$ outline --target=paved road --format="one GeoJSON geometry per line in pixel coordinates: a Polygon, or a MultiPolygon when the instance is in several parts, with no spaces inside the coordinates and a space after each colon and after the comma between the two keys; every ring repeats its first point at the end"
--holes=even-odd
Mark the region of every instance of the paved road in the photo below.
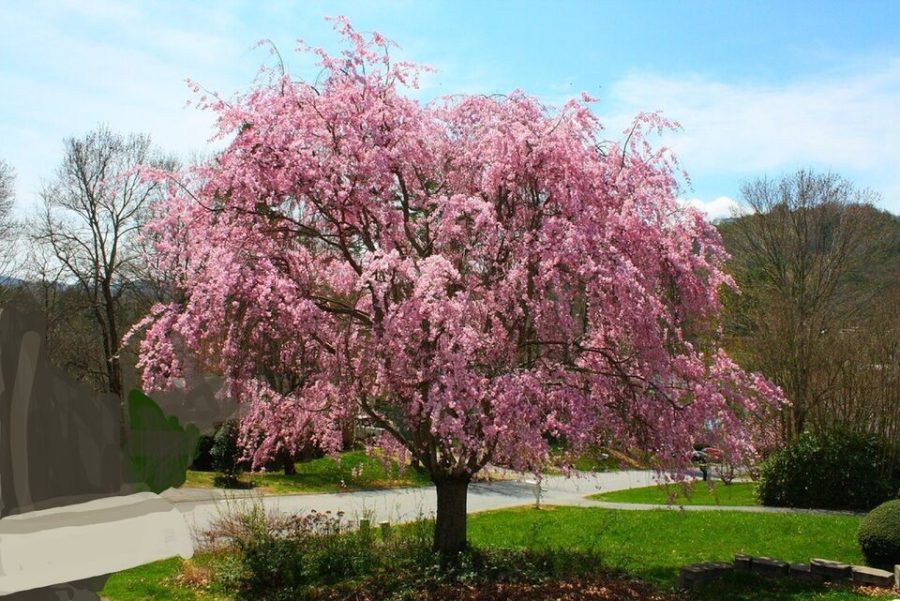
{"type": "MultiPolygon", "coordinates": [[[[216,489],[171,489],[162,494],[182,512],[189,526],[197,531],[205,529],[219,516],[235,507],[261,501],[269,512],[306,513],[312,510],[320,511],[344,512],[348,519],[357,519],[366,514],[375,522],[386,520],[396,523],[432,516],[436,509],[436,495],[433,487],[421,487],[325,494],[263,496],[249,492],[237,491],[231,493],[216,489]]],[[[651,471],[619,471],[610,473],[582,474],[568,478],[561,476],[545,476],[542,482],[542,503],[550,505],[587,506],[611,509],[638,510],[734,511],[768,513],[806,513],[860,515],[843,512],[750,506],[683,506],[600,502],[584,498],[590,494],[649,486],[656,483],[656,473],[651,471]]],[[[474,483],[470,485],[468,497],[468,513],[533,504],[535,487],[522,476],[514,476],[518,479],[500,480],[488,483],[474,483]]]]}
{"type": "MultiPolygon", "coordinates": [[[[395,523],[432,515],[436,509],[436,495],[433,487],[422,487],[326,494],[262,496],[240,492],[229,494],[219,490],[197,489],[174,489],[164,492],[162,496],[175,504],[191,527],[201,530],[207,527],[213,520],[231,507],[249,504],[255,500],[263,502],[267,510],[290,513],[303,513],[311,510],[336,512],[343,511],[350,520],[368,513],[373,521],[388,520],[395,523]]],[[[655,474],[650,471],[619,471],[610,473],[584,474],[567,478],[560,476],[545,476],[542,482],[542,502],[547,504],[587,506],[599,503],[583,498],[589,494],[653,485],[655,474]]],[[[476,512],[535,503],[534,485],[520,479],[470,484],[468,498],[468,512],[476,512]]]]}

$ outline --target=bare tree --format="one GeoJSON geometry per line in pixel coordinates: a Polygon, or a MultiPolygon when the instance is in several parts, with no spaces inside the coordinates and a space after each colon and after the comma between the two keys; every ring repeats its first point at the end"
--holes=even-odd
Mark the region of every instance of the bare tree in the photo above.
{"type": "MultiPolygon", "coordinates": [[[[100,385],[99,389],[123,396],[124,389],[122,367],[118,353],[121,336],[133,317],[140,314],[141,308],[129,308],[127,304],[139,287],[140,257],[136,250],[136,236],[149,206],[160,194],[159,185],[142,179],[136,168],[142,165],[169,167],[172,162],[155,151],[148,136],[134,135],[123,136],[102,127],[80,138],[69,138],[64,141],[65,155],[55,177],[42,191],[43,207],[31,226],[32,241],[48,251],[60,270],[63,284],[77,289],[82,311],[73,310],[74,299],[65,299],[71,315],[80,313],[79,319],[67,319],[67,323],[80,332],[78,338],[89,346],[86,340],[95,335],[101,352],[95,360],[87,348],[82,349],[82,378],[100,385]]],[[[53,273],[53,267],[44,265],[44,272],[53,273]]],[[[48,282],[56,295],[55,282],[48,282]]]]}
{"type": "Polygon", "coordinates": [[[820,367],[818,377],[828,374],[837,381],[836,392],[810,411],[809,421],[813,429],[822,430],[839,423],[845,428],[868,434],[874,434],[887,443],[884,447],[888,466],[896,465],[900,458],[900,217],[886,213],[873,213],[870,217],[871,226],[879,232],[877,239],[886,241],[882,252],[870,259],[856,278],[875,294],[860,315],[834,336],[827,362],[820,367]]]}
{"type": "Polygon", "coordinates": [[[731,221],[720,228],[733,258],[730,266],[742,289],[742,296],[732,300],[729,329],[744,365],[759,370],[781,385],[792,404],[782,415],[783,438],[789,441],[805,429],[812,415],[821,415],[822,408],[840,403],[841,369],[828,368],[847,359],[837,355],[849,351],[846,335],[849,330],[863,326],[878,290],[871,273],[871,261],[879,255],[884,243],[884,230],[874,227],[872,202],[878,197],[870,191],[860,190],[836,175],[800,171],[777,180],[759,179],[742,186],[742,196],[751,213],[731,221]]]}
{"type": "MultiPolygon", "coordinates": [[[[0,276],[12,276],[13,262],[17,240],[15,223],[12,216],[12,211],[14,199],[14,186],[15,176],[12,167],[0,158],[0,276]]],[[[0,299],[4,298],[3,289],[7,287],[0,285],[0,299]]]]}
{"type": "Polygon", "coordinates": [[[12,167],[0,158],[0,216],[4,217],[8,217],[11,211],[14,195],[14,181],[15,177],[12,167]]]}
{"type": "Polygon", "coordinates": [[[900,294],[900,282],[893,289],[882,296],[866,320],[861,320],[857,326],[844,329],[837,338],[830,360],[818,371],[818,375],[830,373],[837,383],[836,392],[810,411],[810,426],[817,430],[827,429],[837,423],[847,429],[866,434],[874,434],[887,443],[884,448],[888,465],[893,467],[900,458],[900,294]]]}

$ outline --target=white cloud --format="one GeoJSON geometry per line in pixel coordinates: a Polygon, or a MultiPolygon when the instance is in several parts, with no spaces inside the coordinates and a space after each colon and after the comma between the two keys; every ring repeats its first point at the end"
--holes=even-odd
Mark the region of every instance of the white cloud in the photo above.
{"type": "MultiPolygon", "coordinates": [[[[0,23],[0,56],[15,57],[0,69],[0,89],[15,91],[0,97],[0,155],[17,169],[20,205],[34,201],[41,179],[51,176],[60,158],[62,137],[82,134],[102,122],[119,131],[149,131],[161,147],[185,155],[206,149],[213,117],[182,106],[191,95],[183,81],[188,76],[227,96],[251,83],[260,62],[271,62],[264,49],[250,51],[249,46],[264,35],[275,39],[291,73],[306,73],[307,63],[292,52],[294,38],[298,33],[314,45],[334,42],[334,35],[322,23],[319,12],[338,13],[347,11],[288,1],[254,4],[243,2],[148,4],[107,0],[65,0],[58,3],[24,3],[6,8],[0,23]]],[[[703,76],[635,73],[609,85],[597,108],[610,136],[615,138],[637,112],[658,109],[684,126],[683,132],[663,138],[677,153],[696,186],[691,195],[710,200],[693,199],[714,219],[728,209],[721,195],[736,196],[738,180],[805,167],[830,169],[884,194],[884,207],[900,212],[900,60],[872,60],[848,75],[798,79],[779,84],[722,82],[703,76]]],[[[485,93],[509,91],[494,85],[505,66],[483,53],[480,41],[458,34],[449,46],[417,35],[412,28],[403,36],[386,23],[378,28],[401,41],[404,47],[397,55],[438,67],[438,74],[426,74],[417,97],[425,99],[447,93],[485,93]]],[[[556,73],[543,99],[558,106],[578,91],[571,88],[580,71],[556,73]]],[[[360,22],[383,22],[388,15],[401,15],[411,0],[394,0],[377,8],[353,5],[360,22]]]]}
{"type": "Polygon", "coordinates": [[[669,116],[681,122],[685,129],[674,144],[700,168],[717,167],[727,164],[730,169],[753,171],[777,168],[796,160],[838,164],[857,169],[880,167],[886,164],[900,165],[900,102],[900,60],[893,60],[876,71],[844,79],[799,81],[780,86],[763,86],[721,83],[696,76],[680,79],[654,75],[628,77],[613,85],[612,95],[615,102],[628,107],[659,107],[669,116]]]}
{"type": "Polygon", "coordinates": [[[703,212],[708,220],[712,221],[719,219],[733,216],[740,213],[741,209],[740,205],[732,198],[725,196],[721,196],[708,201],[697,198],[685,199],[678,200],[682,205],[691,207],[703,212]]]}
{"type": "MultiPolygon", "coordinates": [[[[649,72],[633,73],[611,84],[596,109],[610,139],[623,141],[637,113],[658,110],[682,127],[681,131],[667,133],[652,143],[665,145],[675,152],[696,188],[693,194],[712,200],[693,198],[684,201],[715,219],[730,216],[741,182],[764,176],[775,177],[802,168],[836,172],[863,188],[880,193],[879,207],[900,214],[900,101],[900,58],[874,59],[844,64],[840,75],[800,78],[777,84],[723,82],[699,75],[665,75],[649,72]]],[[[558,107],[576,96],[562,79],[549,87],[542,100],[558,107]]]]}
{"type": "MultiPolygon", "coordinates": [[[[665,142],[678,154],[695,180],[707,174],[728,175],[739,178],[772,175],[804,166],[837,171],[854,179],[861,185],[886,191],[900,186],[900,77],[900,58],[873,64],[866,70],[839,77],[801,79],[778,85],[762,85],[746,83],[726,83],[699,76],[676,77],[653,74],[634,74],[614,83],[608,100],[614,111],[607,118],[616,129],[624,126],[630,116],[641,110],[662,110],[667,118],[678,120],[684,131],[665,137],[665,142]]],[[[900,213],[900,199],[885,198],[885,206],[900,213]]]]}
{"type": "MultiPolygon", "coordinates": [[[[23,214],[37,201],[42,181],[51,178],[61,158],[63,137],[83,135],[102,122],[115,131],[150,133],[157,146],[186,158],[196,153],[210,153],[209,137],[213,134],[214,116],[184,106],[193,95],[184,81],[189,78],[227,98],[251,85],[257,76],[259,63],[274,64],[266,49],[252,46],[263,36],[275,40],[290,73],[315,76],[314,60],[292,52],[298,32],[312,44],[333,43],[336,37],[322,19],[323,14],[340,13],[341,9],[287,1],[262,3],[224,1],[213,3],[146,3],[109,0],[63,0],[58,3],[23,3],[5,8],[0,23],[0,57],[16,57],[0,69],[0,89],[16,91],[0,96],[0,156],[16,168],[17,208],[23,214]]],[[[356,13],[378,15],[386,7],[381,4],[378,9],[354,8],[356,13]]],[[[408,0],[394,0],[387,6],[396,11],[403,10],[408,0]]]]}
{"type": "Polygon", "coordinates": [[[192,94],[184,80],[190,76],[228,96],[252,81],[258,64],[268,58],[264,53],[247,50],[254,39],[246,33],[234,35],[231,22],[222,22],[209,31],[202,31],[191,24],[212,22],[217,12],[214,8],[191,15],[193,22],[170,18],[144,6],[97,0],[86,2],[68,0],[53,7],[20,5],[5,12],[0,31],[0,54],[15,52],[19,60],[0,71],[0,89],[16,91],[0,98],[0,114],[15,116],[0,120],[0,155],[15,167],[17,174],[17,208],[24,214],[36,200],[43,180],[51,178],[61,158],[63,137],[82,135],[103,122],[116,131],[150,133],[157,146],[185,157],[208,148],[207,141],[212,133],[213,116],[184,106],[192,94]]]}

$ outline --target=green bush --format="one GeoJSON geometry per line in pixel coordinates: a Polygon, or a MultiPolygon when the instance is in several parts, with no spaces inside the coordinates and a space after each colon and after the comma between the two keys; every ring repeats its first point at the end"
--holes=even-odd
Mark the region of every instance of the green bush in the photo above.
{"type": "Polygon", "coordinates": [[[216,485],[228,486],[236,483],[243,469],[238,443],[238,424],[236,420],[228,420],[220,425],[215,433],[210,451],[210,456],[212,460],[212,468],[220,474],[216,479],[216,485]]]}
{"type": "Polygon", "coordinates": [[[276,601],[286,600],[356,598],[358,590],[366,590],[369,599],[431,598],[443,589],[499,583],[538,583],[553,579],[591,575],[604,570],[598,553],[537,546],[524,549],[470,548],[451,558],[442,557],[432,550],[433,521],[424,519],[411,524],[395,526],[386,538],[370,526],[360,527],[344,518],[343,513],[315,512],[293,516],[267,512],[258,498],[248,506],[243,504],[223,513],[200,541],[217,557],[210,589],[235,595],[239,600],[262,599],[276,601]]]}
{"type": "Polygon", "coordinates": [[[343,512],[335,514],[312,511],[303,515],[284,515],[267,512],[260,498],[254,498],[249,506],[242,505],[220,515],[211,528],[200,537],[203,546],[211,550],[220,551],[230,548],[237,551],[235,564],[218,562],[216,580],[224,589],[237,594],[237,599],[293,600],[306,598],[313,587],[352,581],[371,572],[381,561],[372,528],[359,530],[343,518],[343,512]]]}
{"type": "Polygon", "coordinates": [[[876,438],[844,432],[833,432],[820,435],[805,433],[793,444],[776,453],[761,465],[758,495],[762,505],[843,510],[866,511],[893,497],[897,482],[884,475],[891,473],[883,460],[883,450],[876,438]]]}
{"type": "Polygon", "coordinates": [[[211,455],[211,451],[215,440],[214,438],[215,432],[207,434],[200,434],[197,446],[197,452],[192,464],[189,466],[189,470],[208,472],[214,471],[213,463],[213,459],[211,455]]]}
{"type": "Polygon", "coordinates": [[[868,564],[875,567],[890,569],[895,565],[900,563],[900,498],[883,504],[871,511],[861,524],[858,535],[859,544],[868,564]]]}
{"type": "Polygon", "coordinates": [[[301,550],[295,541],[268,535],[264,535],[242,546],[240,550],[241,556],[243,577],[239,583],[239,599],[293,600],[296,591],[307,582],[304,576],[301,550]]]}

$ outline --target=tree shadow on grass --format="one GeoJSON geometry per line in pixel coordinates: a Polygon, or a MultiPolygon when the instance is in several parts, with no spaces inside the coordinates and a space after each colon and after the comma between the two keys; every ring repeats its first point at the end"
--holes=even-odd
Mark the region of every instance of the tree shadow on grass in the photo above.
{"type": "Polygon", "coordinates": [[[228,475],[217,474],[213,479],[213,483],[216,488],[220,488],[234,490],[247,490],[255,488],[254,482],[241,480],[237,477],[228,475]]]}

